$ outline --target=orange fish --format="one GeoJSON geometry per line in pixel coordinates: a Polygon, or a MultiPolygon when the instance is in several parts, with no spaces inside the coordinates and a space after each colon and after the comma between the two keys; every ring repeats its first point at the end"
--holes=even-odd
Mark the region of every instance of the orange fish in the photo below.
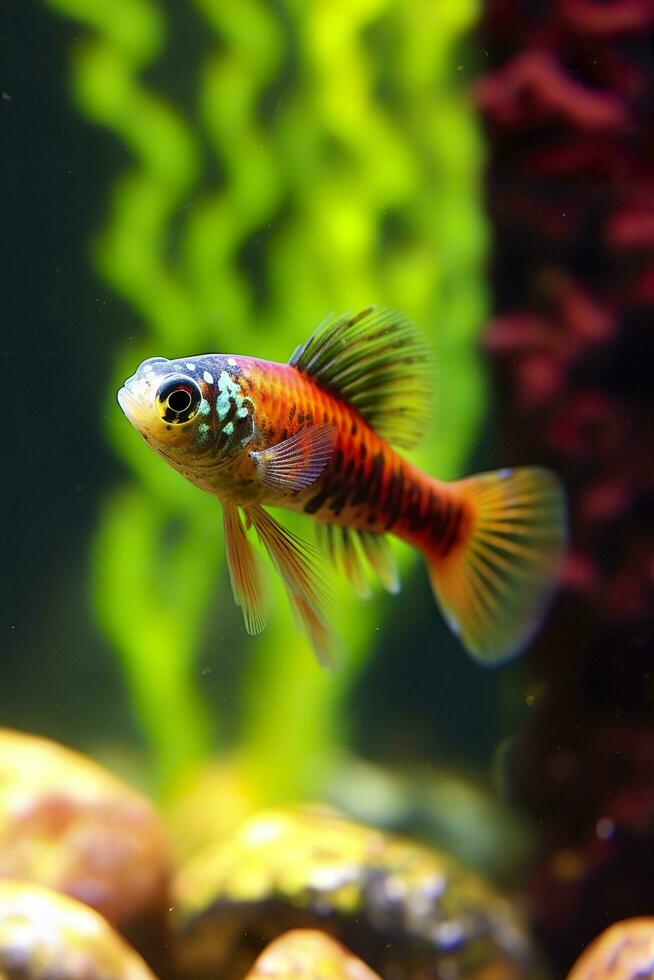
{"type": "Polygon", "coordinates": [[[326,604],[328,594],[318,551],[281,525],[265,508],[278,507],[309,515],[322,530],[327,552],[361,594],[368,592],[364,558],[390,593],[400,587],[386,536],[395,535],[424,553],[434,592],[449,625],[473,658],[485,663],[497,663],[518,654],[532,638],[551,595],[565,545],[565,504],[560,484],[553,474],[541,468],[504,469],[446,484],[426,474],[402,457],[392,446],[411,448],[425,431],[431,397],[430,360],[427,349],[409,322],[396,312],[368,309],[355,316],[328,317],[285,364],[236,355],[205,354],[171,361],[161,357],[146,359],[117,395],[122,410],[149,445],[191,482],[219,499],[223,509],[226,550],[233,592],[249,633],[258,634],[265,626],[264,597],[259,562],[246,531],[252,526],[283,579],[297,617],[323,664],[332,661],[332,640],[326,604]]]}

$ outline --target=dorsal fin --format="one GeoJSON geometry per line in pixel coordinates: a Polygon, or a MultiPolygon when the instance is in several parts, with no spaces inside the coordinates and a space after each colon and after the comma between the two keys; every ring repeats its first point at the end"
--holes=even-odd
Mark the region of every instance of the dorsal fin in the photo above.
{"type": "Polygon", "coordinates": [[[391,443],[406,448],[414,447],[424,433],[429,421],[432,385],[430,353],[427,347],[411,323],[398,312],[371,307],[356,315],[331,316],[321,323],[308,340],[295,351],[289,363],[350,405],[379,433],[391,443]]]}

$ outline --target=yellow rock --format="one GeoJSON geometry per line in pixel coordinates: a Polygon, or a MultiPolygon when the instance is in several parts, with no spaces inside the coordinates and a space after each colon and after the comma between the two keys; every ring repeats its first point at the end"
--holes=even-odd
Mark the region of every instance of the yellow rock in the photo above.
{"type": "Polygon", "coordinates": [[[368,968],[362,961],[343,946],[325,934],[316,930],[293,930],[273,941],[258,958],[245,980],[265,980],[269,978],[280,980],[380,980],[377,974],[368,968]]]}
{"type": "Polygon", "coordinates": [[[100,915],[77,901],[32,884],[0,880],[0,979],[5,980],[110,980],[156,980],[142,960],[118,935],[100,915]]]}
{"type": "Polygon", "coordinates": [[[611,926],[599,935],[587,948],[578,959],[569,975],[567,980],[654,980],[654,918],[644,917],[624,920],[611,926]]]}
{"type": "Polygon", "coordinates": [[[0,877],[33,882],[77,898],[95,909],[143,948],[158,943],[168,902],[169,852],[161,821],[149,801],[85,757],[43,738],[0,729],[0,877]]]}
{"type": "Polygon", "coordinates": [[[178,950],[180,973],[189,980],[243,976],[266,944],[292,928],[321,929],[338,939],[385,978],[460,978],[518,980],[533,975],[530,945],[510,904],[492,888],[436,850],[357,824],[323,808],[270,810],[245,820],[229,839],[205,849],[181,870],[172,887],[180,934],[178,950]]]}

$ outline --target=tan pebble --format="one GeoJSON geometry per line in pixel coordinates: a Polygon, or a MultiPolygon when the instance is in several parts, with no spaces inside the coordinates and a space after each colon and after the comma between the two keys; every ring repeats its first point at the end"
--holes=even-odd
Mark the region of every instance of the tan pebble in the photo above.
{"type": "Polygon", "coordinates": [[[69,895],[93,907],[121,931],[129,931],[136,922],[141,935],[149,934],[145,946],[162,926],[168,904],[169,851],[161,820],[148,800],[87,758],[47,739],[0,728],[0,879],[27,880],[69,895]]]}
{"type": "Polygon", "coordinates": [[[263,980],[267,978],[278,978],[282,980],[379,980],[379,976],[357,957],[334,939],[318,930],[291,930],[276,939],[262,952],[245,980],[263,980]]]}
{"type": "Polygon", "coordinates": [[[588,946],[577,960],[568,976],[568,980],[654,980],[654,918],[650,917],[628,919],[617,923],[605,930],[588,946]]]}
{"type": "Polygon", "coordinates": [[[19,977],[23,980],[51,980],[56,977],[68,980],[156,980],[143,961],[109,925],[104,918],[83,904],[57,893],[32,884],[5,880],[0,882],[0,977],[7,978],[19,977]]]}

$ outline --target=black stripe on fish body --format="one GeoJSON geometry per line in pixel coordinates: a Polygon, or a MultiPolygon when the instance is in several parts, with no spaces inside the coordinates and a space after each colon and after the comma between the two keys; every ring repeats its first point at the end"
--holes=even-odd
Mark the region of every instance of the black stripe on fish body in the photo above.
{"type": "Polygon", "coordinates": [[[334,495],[334,488],[337,487],[340,491],[340,483],[334,481],[327,478],[323,481],[320,491],[307,501],[304,507],[304,512],[308,514],[314,514],[322,508],[330,497],[334,495]]]}
{"type": "Polygon", "coordinates": [[[393,470],[389,479],[385,509],[387,514],[386,529],[389,530],[395,526],[402,513],[404,493],[404,475],[401,467],[396,470],[393,470]]]}
{"type": "Polygon", "coordinates": [[[350,481],[350,485],[351,493],[354,494],[354,490],[358,487],[365,478],[365,465],[361,462],[357,462],[350,481]]]}
{"type": "Polygon", "coordinates": [[[430,517],[427,535],[438,552],[443,556],[450,551],[456,542],[456,537],[461,520],[462,510],[449,495],[438,495],[431,491],[429,501],[429,511],[430,517]]]}
{"type": "MultiPolygon", "coordinates": [[[[348,463],[344,474],[344,478],[348,489],[345,501],[339,500],[338,505],[342,510],[341,503],[344,507],[349,496],[350,507],[356,507],[365,501],[369,506],[374,495],[374,474],[372,482],[369,472],[367,475],[365,466],[362,462],[358,462],[352,456],[348,463]],[[363,498],[362,493],[366,494],[363,498]]],[[[377,515],[375,514],[373,523],[377,522],[377,515]]]]}
{"type": "Polygon", "coordinates": [[[355,506],[359,505],[365,501],[367,496],[367,490],[369,482],[369,475],[364,473],[361,474],[360,479],[353,481],[351,496],[351,505],[355,506]]]}
{"type": "Polygon", "coordinates": [[[332,481],[330,495],[332,498],[329,508],[337,518],[347,503],[352,488],[347,479],[347,475],[343,471],[344,456],[341,450],[337,449],[334,455],[334,472],[336,479],[332,481]]]}
{"type": "Polygon", "coordinates": [[[326,475],[323,479],[320,488],[316,494],[308,500],[304,507],[304,512],[308,514],[314,514],[328,504],[329,508],[335,516],[339,515],[346,506],[355,485],[354,480],[345,478],[353,475],[355,461],[351,459],[347,464],[346,474],[341,473],[346,457],[341,449],[337,449],[328,467],[326,475]]]}
{"type": "Polygon", "coordinates": [[[383,469],[383,454],[377,454],[373,459],[370,469],[366,475],[363,465],[357,466],[353,457],[348,460],[346,471],[342,478],[338,478],[337,473],[342,467],[345,458],[340,450],[336,454],[331,468],[337,478],[325,480],[319,492],[307,502],[304,509],[307,514],[317,513],[329,500],[329,508],[335,516],[339,516],[347,505],[355,506],[364,502],[370,506],[378,507],[383,469]]]}
{"type": "Polygon", "coordinates": [[[415,531],[422,527],[424,523],[424,519],[422,513],[422,492],[417,483],[411,483],[409,490],[403,516],[410,530],[415,531]]]}
{"type": "Polygon", "coordinates": [[[349,490],[347,489],[339,495],[334,497],[334,498],[330,504],[330,509],[335,516],[339,516],[346,505],[348,501],[349,494],[349,490]]]}
{"type": "Polygon", "coordinates": [[[440,553],[443,558],[447,556],[459,542],[461,526],[464,512],[463,506],[459,503],[455,503],[450,508],[442,539],[439,544],[440,553]]]}
{"type": "Polygon", "coordinates": [[[369,502],[376,505],[379,501],[382,488],[384,460],[384,455],[380,452],[373,457],[371,471],[372,477],[369,498],[369,502]]]}
{"type": "Polygon", "coordinates": [[[351,504],[356,505],[364,502],[375,507],[378,503],[381,480],[383,469],[383,455],[381,452],[376,454],[372,458],[369,470],[364,479],[354,486],[353,492],[351,498],[351,504]]]}
{"type": "Polygon", "coordinates": [[[446,495],[445,497],[435,496],[433,492],[430,492],[429,505],[429,511],[431,518],[429,532],[431,539],[436,543],[440,543],[443,539],[445,533],[449,525],[451,513],[451,505],[450,500],[446,495]]]}

